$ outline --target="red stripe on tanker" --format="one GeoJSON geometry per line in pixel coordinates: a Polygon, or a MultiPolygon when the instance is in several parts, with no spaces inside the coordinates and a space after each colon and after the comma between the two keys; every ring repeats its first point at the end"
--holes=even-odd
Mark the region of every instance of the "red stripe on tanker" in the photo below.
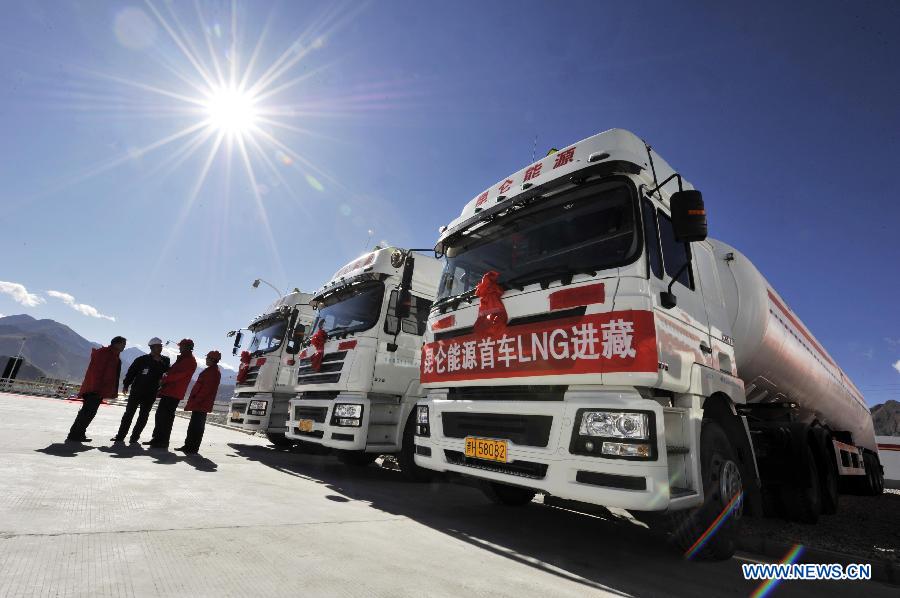
{"type": "Polygon", "coordinates": [[[569,374],[590,374],[608,372],[657,372],[658,362],[654,317],[651,311],[629,310],[616,312],[571,317],[508,327],[494,334],[475,333],[428,343],[423,346],[421,364],[421,382],[429,382],[569,374]]]}

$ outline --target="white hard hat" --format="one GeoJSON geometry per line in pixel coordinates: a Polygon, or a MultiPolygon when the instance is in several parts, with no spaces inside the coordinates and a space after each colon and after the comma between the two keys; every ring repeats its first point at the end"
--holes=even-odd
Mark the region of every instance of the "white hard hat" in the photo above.
{"type": "Polygon", "coordinates": [[[161,345],[164,343],[163,342],[160,338],[156,337],[152,337],[148,342],[148,346],[157,345],[161,345]]]}

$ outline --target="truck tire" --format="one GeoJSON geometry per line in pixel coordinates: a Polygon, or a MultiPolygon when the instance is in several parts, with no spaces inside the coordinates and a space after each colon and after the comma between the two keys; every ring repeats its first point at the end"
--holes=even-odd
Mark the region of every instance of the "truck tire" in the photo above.
{"type": "Polygon", "coordinates": [[[403,430],[401,451],[397,456],[397,460],[400,467],[401,473],[404,479],[410,482],[421,483],[427,482],[431,480],[431,472],[415,464],[415,411],[414,409],[408,420],[403,430]]]}
{"type": "Polygon", "coordinates": [[[337,453],[339,461],[345,465],[357,467],[365,467],[373,463],[379,455],[375,453],[369,453],[362,451],[350,451],[342,450],[337,453]]]}
{"type": "Polygon", "coordinates": [[[703,421],[701,432],[701,475],[704,491],[704,503],[697,508],[671,512],[669,518],[673,541],[686,554],[693,549],[697,551],[689,557],[700,560],[724,560],[732,557],[735,551],[735,543],[742,513],[742,498],[734,505],[731,512],[698,550],[693,547],[727,509],[733,497],[744,492],[744,486],[734,449],[721,427],[713,421],[708,419],[703,421]]]}
{"type": "Polygon", "coordinates": [[[267,432],[266,435],[267,439],[274,445],[276,449],[283,450],[290,450],[296,444],[292,440],[287,438],[283,433],[277,433],[267,432]]]}
{"type": "Polygon", "coordinates": [[[804,459],[808,468],[807,475],[810,482],[808,487],[800,487],[788,484],[782,487],[782,498],[789,519],[802,523],[813,524],[817,522],[822,509],[822,495],[820,477],[817,464],[809,444],[804,444],[805,452],[804,459]]]}
{"type": "Polygon", "coordinates": [[[863,452],[863,458],[866,472],[865,494],[876,496],[882,494],[884,489],[884,483],[883,474],[879,465],[877,458],[869,452],[863,452]]]}
{"type": "Polygon", "coordinates": [[[496,504],[506,506],[520,507],[528,504],[535,498],[536,491],[520,487],[494,482],[485,482],[482,487],[483,491],[490,500],[496,504]]]}
{"type": "MultiPolygon", "coordinates": [[[[836,463],[832,453],[826,450],[824,452],[820,449],[818,463],[822,466],[820,467],[821,503],[821,514],[833,514],[837,512],[839,500],[839,475],[836,463]]],[[[829,436],[825,446],[832,447],[832,440],[829,436]]]]}

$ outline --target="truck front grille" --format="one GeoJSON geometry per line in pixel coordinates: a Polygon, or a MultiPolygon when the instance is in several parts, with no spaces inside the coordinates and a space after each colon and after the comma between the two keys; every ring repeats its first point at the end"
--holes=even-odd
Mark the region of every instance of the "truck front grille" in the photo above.
{"type": "Polygon", "coordinates": [[[294,406],[294,420],[307,419],[313,420],[314,422],[321,423],[325,423],[328,407],[303,406],[294,406]]]}
{"type": "Polygon", "coordinates": [[[247,374],[244,381],[238,384],[238,386],[251,386],[255,384],[259,374],[260,366],[253,366],[248,369],[247,374]]]}
{"type": "Polygon", "coordinates": [[[311,357],[302,359],[299,363],[297,380],[298,384],[314,384],[337,383],[340,379],[340,374],[343,367],[347,351],[338,351],[324,354],[320,370],[317,372],[312,369],[311,361],[311,357]]]}
{"type": "Polygon", "coordinates": [[[482,401],[486,400],[499,401],[511,400],[524,401],[563,401],[568,387],[564,385],[522,385],[520,386],[479,386],[450,388],[448,392],[448,399],[455,400],[465,400],[482,401]]]}
{"type": "Polygon", "coordinates": [[[533,479],[544,479],[549,465],[524,461],[517,461],[510,463],[501,463],[488,461],[467,457],[462,452],[449,450],[444,450],[445,456],[448,463],[478,469],[533,479]]]}
{"type": "Polygon", "coordinates": [[[552,416],[503,414],[456,412],[442,412],[441,417],[444,436],[452,438],[464,438],[470,436],[501,439],[507,439],[518,445],[525,446],[545,447],[548,445],[552,421],[552,416]]]}

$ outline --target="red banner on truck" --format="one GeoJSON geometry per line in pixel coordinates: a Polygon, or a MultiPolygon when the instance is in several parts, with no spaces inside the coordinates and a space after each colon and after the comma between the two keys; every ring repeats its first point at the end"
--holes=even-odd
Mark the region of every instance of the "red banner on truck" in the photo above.
{"type": "Polygon", "coordinates": [[[631,310],[571,317],[505,327],[502,332],[492,335],[467,334],[425,344],[422,349],[421,382],[433,382],[531,376],[619,372],[656,372],[658,364],[654,317],[651,311],[631,310]]]}

